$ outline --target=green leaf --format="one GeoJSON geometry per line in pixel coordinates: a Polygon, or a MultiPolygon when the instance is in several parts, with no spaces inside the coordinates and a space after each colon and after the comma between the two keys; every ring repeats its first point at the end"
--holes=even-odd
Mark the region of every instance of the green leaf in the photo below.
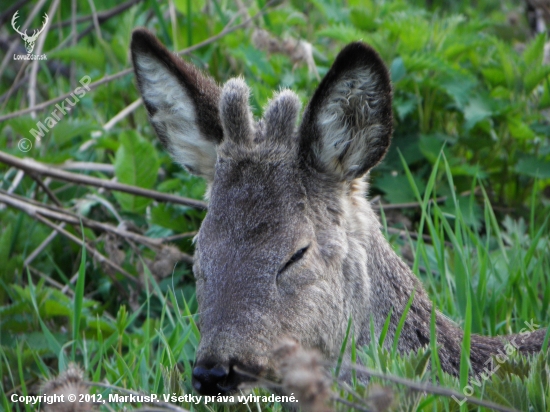
{"type": "Polygon", "coordinates": [[[476,96],[470,100],[464,111],[465,124],[464,126],[466,130],[470,130],[472,128],[478,123],[483,120],[492,116],[493,112],[489,99],[481,96],[476,96]]]}
{"type": "Polygon", "coordinates": [[[334,25],[324,29],[322,29],[317,32],[317,36],[322,37],[327,37],[336,40],[338,40],[344,43],[349,43],[365,37],[365,33],[361,32],[356,28],[350,25],[338,24],[339,25],[334,25]]]}
{"type": "Polygon", "coordinates": [[[508,128],[511,134],[514,138],[524,140],[531,139],[535,139],[535,134],[531,128],[527,124],[523,122],[519,116],[511,116],[507,118],[508,128]]]}
{"type": "Polygon", "coordinates": [[[498,68],[486,68],[481,71],[485,80],[493,86],[501,85],[505,85],[506,83],[506,78],[505,74],[502,69],[498,68]]]}
{"type": "Polygon", "coordinates": [[[376,15],[371,12],[373,11],[362,8],[357,8],[353,7],[350,11],[349,17],[352,24],[358,29],[370,32],[376,30],[378,26],[376,22],[376,15]]]}
{"type": "Polygon", "coordinates": [[[406,76],[407,72],[406,68],[405,67],[403,59],[400,57],[396,57],[392,62],[390,68],[391,80],[394,84],[395,83],[402,79],[406,76]]]}
{"type": "MultiPolygon", "coordinates": [[[[406,176],[402,174],[384,174],[384,175],[376,179],[375,186],[385,193],[385,198],[391,203],[400,203],[415,202],[415,197],[414,192],[411,187],[406,176]]],[[[416,185],[420,191],[424,191],[425,183],[419,176],[415,176],[414,179],[416,185]]]]}
{"type": "Polygon", "coordinates": [[[546,41],[546,33],[541,33],[533,40],[528,44],[523,53],[523,59],[527,67],[541,66],[544,55],[544,48],[546,41]]]}
{"type": "Polygon", "coordinates": [[[521,158],[516,165],[515,169],[517,173],[525,175],[536,178],[541,178],[545,179],[550,178],[550,161],[537,157],[533,155],[526,155],[521,158]]]}
{"type": "Polygon", "coordinates": [[[66,47],[53,51],[49,51],[47,54],[49,59],[58,59],[67,62],[73,62],[80,63],[89,69],[104,69],[105,65],[105,53],[101,50],[97,48],[93,48],[86,45],[79,45],[72,47],[66,47]]]}
{"type": "Polygon", "coordinates": [[[527,93],[531,93],[543,80],[547,78],[550,73],[550,66],[545,65],[543,66],[539,66],[535,67],[530,70],[528,70],[524,77],[524,88],[527,93]]]}
{"type": "MultiPolygon", "coordinates": [[[[152,144],[144,139],[135,131],[129,131],[121,134],[120,137],[121,144],[116,153],[115,162],[115,174],[119,182],[148,189],[152,187],[156,180],[159,166],[159,162],[157,154],[152,144]]],[[[120,192],[113,192],[123,209],[132,212],[142,212],[151,201],[151,199],[120,192]]]]}

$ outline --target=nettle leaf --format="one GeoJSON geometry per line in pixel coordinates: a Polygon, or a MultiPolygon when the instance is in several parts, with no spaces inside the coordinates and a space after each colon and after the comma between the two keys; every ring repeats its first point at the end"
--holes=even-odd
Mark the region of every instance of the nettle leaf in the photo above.
{"type": "Polygon", "coordinates": [[[457,74],[453,76],[450,76],[446,79],[440,82],[440,86],[454,101],[456,105],[459,109],[463,109],[466,105],[471,97],[471,93],[474,88],[477,84],[469,77],[457,74]]]}
{"type": "Polygon", "coordinates": [[[393,102],[393,106],[398,115],[400,120],[404,120],[409,114],[413,112],[418,105],[418,96],[411,94],[401,94],[394,97],[393,102]]]}
{"type": "Polygon", "coordinates": [[[547,407],[546,398],[544,392],[548,382],[549,371],[544,352],[542,352],[532,357],[531,368],[529,376],[526,382],[527,391],[530,403],[535,411],[548,411],[547,407]]]}
{"type": "MultiPolygon", "coordinates": [[[[9,120],[4,124],[10,127],[16,135],[34,140],[34,138],[30,132],[31,129],[37,129],[37,123],[38,119],[33,119],[29,116],[24,116],[22,117],[17,117],[9,120]]],[[[6,131],[4,128],[3,135],[6,131]]]]}
{"type": "Polygon", "coordinates": [[[328,27],[317,32],[317,36],[323,37],[327,37],[336,40],[338,40],[344,43],[349,43],[355,41],[359,39],[364,39],[365,33],[361,31],[350,25],[339,24],[328,27]]]}
{"type": "Polygon", "coordinates": [[[491,103],[489,99],[481,96],[477,96],[469,100],[468,105],[464,108],[464,112],[465,124],[464,126],[466,130],[470,130],[478,123],[485,119],[490,118],[493,114],[491,103]]]}
{"type": "MultiPolygon", "coordinates": [[[[152,188],[156,181],[159,165],[159,161],[157,153],[152,144],[144,139],[136,131],[129,131],[121,133],[120,138],[121,144],[116,153],[115,162],[115,174],[119,182],[144,188],[152,188]]],[[[120,192],[113,192],[116,198],[124,210],[134,212],[142,212],[151,201],[151,199],[120,192]]]]}
{"type": "Polygon", "coordinates": [[[493,86],[499,86],[506,85],[506,77],[504,72],[502,69],[494,67],[490,67],[484,69],[481,71],[485,80],[493,86]]]}
{"type": "Polygon", "coordinates": [[[61,145],[64,145],[69,142],[74,138],[78,136],[84,137],[88,137],[91,132],[99,129],[98,125],[94,122],[89,120],[75,119],[61,119],[51,130],[52,135],[55,142],[61,145]]]}
{"type": "Polygon", "coordinates": [[[507,118],[508,128],[511,134],[514,138],[524,140],[531,139],[535,139],[535,134],[533,130],[524,122],[523,122],[519,116],[511,116],[507,118]]]}
{"type": "MultiPolygon", "coordinates": [[[[391,204],[400,203],[414,202],[416,199],[415,193],[411,187],[409,182],[406,176],[402,174],[394,174],[385,174],[377,178],[373,185],[374,186],[385,193],[385,197],[391,204]]],[[[414,176],[415,183],[420,193],[423,193],[425,188],[425,182],[420,177],[414,176]]]]}
{"type": "Polygon", "coordinates": [[[542,63],[544,55],[544,48],[546,41],[546,33],[540,33],[534,40],[529,43],[523,53],[523,59],[527,67],[540,66],[542,63]]]}
{"type": "Polygon", "coordinates": [[[517,173],[525,175],[536,178],[550,178],[550,161],[536,157],[535,155],[526,155],[519,159],[519,160],[515,167],[517,173]]]}
{"type": "Polygon", "coordinates": [[[402,57],[396,57],[392,62],[390,67],[390,71],[391,79],[392,83],[395,83],[402,79],[406,76],[407,72],[406,68],[404,64],[402,57]]]}
{"type": "Polygon", "coordinates": [[[357,28],[361,30],[370,31],[374,31],[378,26],[375,15],[372,10],[368,10],[364,8],[352,8],[350,11],[350,20],[353,25],[357,28]]]}
{"type": "Polygon", "coordinates": [[[527,71],[524,77],[524,88],[526,93],[530,93],[545,79],[550,75],[550,66],[544,65],[539,65],[527,71]]]}

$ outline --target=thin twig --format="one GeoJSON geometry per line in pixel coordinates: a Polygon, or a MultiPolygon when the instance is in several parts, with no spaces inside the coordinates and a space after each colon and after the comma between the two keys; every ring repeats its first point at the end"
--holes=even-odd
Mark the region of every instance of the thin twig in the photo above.
{"type": "MultiPolygon", "coordinates": [[[[177,54],[181,55],[190,53],[196,50],[211,44],[223,37],[231,33],[247,26],[251,21],[256,19],[266,13],[268,8],[278,0],[270,0],[258,13],[238,25],[224,28],[220,33],[204,41],[180,51],[177,54]]],[[[37,105],[31,108],[27,108],[0,116],[0,122],[27,114],[34,110],[37,111],[42,110],[65,99],[70,96],[73,91],[62,95],[37,105]]],[[[88,85],[91,91],[99,86],[127,75],[133,72],[133,68],[128,68],[114,74],[105,76],[101,79],[88,85]]]]}
{"type": "MultiPolygon", "coordinates": [[[[113,269],[120,273],[129,280],[136,284],[139,284],[139,279],[131,274],[97,250],[86,242],[83,244],[82,240],[73,235],[54,223],[38,214],[31,215],[31,216],[58,232],[80,246],[84,245],[88,252],[101,263],[105,263],[113,269]]],[[[110,276],[114,283],[118,285],[120,290],[124,290],[125,294],[127,294],[126,290],[122,286],[114,276],[115,275],[110,275],[110,276]]]]}
{"type": "Polygon", "coordinates": [[[103,38],[102,38],[100,26],[94,2],[93,0],[88,0],[88,2],[92,11],[93,23],[96,33],[96,35],[100,41],[103,41],[103,38]]]}
{"type": "Polygon", "coordinates": [[[68,170],[83,170],[94,171],[113,174],[114,172],[114,165],[105,163],[85,162],[71,161],[67,161],[62,164],[55,166],[61,169],[68,170]]]}
{"type": "MultiPolygon", "coordinates": [[[[104,232],[111,233],[117,236],[125,239],[129,239],[152,248],[157,249],[162,246],[163,238],[150,238],[136,233],[121,229],[111,225],[73,214],[63,209],[57,209],[52,206],[46,207],[47,205],[38,206],[18,196],[7,196],[0,191],[0,202],[25,212],[33,217],[38,215],[74,225],[78,227],[81,221],[83,226],[104,232]]],[[[193,258],[187,255],[186,260],[191,262],[193,258]]]]}
{"type": "Polygon", "coordinates": [[[103,126],[103,130],[107,131],[109,130],[120,121],[137,109],[142,103],[142,98],[140,98],[135,101],[126,107],[118,113],[110,120],[103,126]]]}
{"type": "Polygon", "coordinates": [[[363,412],[370,412],[372,411],[360,405],[346,400],[340,397],[336,396],[335,395],[332,399],[337,402],[341,403],[356,410],[363,412]]]}
{"type": "Polygon", "coordinates": [[[79,184],[86,185],[133,194],[154,199],[160,201],[166,201],[184,205],[200,209],[206,209],[207,205],[205,202],[193,199],[186,198],[170,194],[142,188],[89,176],[67,172],[44,164],[36,161],[30,158],[21,159],[17,157],[9,155],[7,153],[0,151],[0,162],[7,164],[28,172],[50,177],[54,179],[79,184]]]}
{"type": "Polygon", "coordinates": [[[56,196],[51,190],[42,180],[40,177],[33,174],[30,174],[31,178],[33,178],[46,194],[50,199],[53,203],[55,203],[58,207],[62,207],[62,204],[56,196]]]}
{"type": "MultiPolygon", "coordinates": [[[[58,232],[54,230],[47,236],[35,250],[33,250],[25,260],[23,263],[23,267],[28,267],[34,260],[37,256],[41,254],[46,247],[53,241],[58,234],[58,232]]],[[[63,228],[64,228],[65,224],[64,222],[59,225],[59,226],[63,228]]]]}
{"type": "MultiPolygon", "coordinates": [[[[63,289],[64,285],[61,284],[53,279],[49,276],[32,267],[33,266],[28,266],[28,269],[34,274],[45,280],[45,282],[61,290],[63,289]]],[[[65,295],[68,291],[70,295],[74,295],[74,293],[72,289],[67,289],[69,290],[62,292],[65,293],[65,295]]]]}
{"type": "MultiPolygon", "coordinates": [[[[30,76],[28,92],[29,104],[30,108],[34,107],[36,103],[37,76],[38,72],[39,60],[34,60],[31,64],[30,76]]],[[[41,56],[43,49],[44,43],[48,33],[51,26],[51,20],[48,19],[45,26],[43,34],[38,39],[36,43],[36,54],[41,56]]],[[[54,16],[59,5],[59,0],[54,0],[50,7],[48,11],[48,16],[54,16]]],[[[31,110],[31,116],[33,119],[36,118],[36,112],[31,110]]]]}
{"type": "Polygon", "coordinates": [[[191,237],[195,236],[198,232],[199,231],[190,231],[192,232],[187,232],[179,234],[168,236],[161,238],[163,241],[164,242],[171,242],[185,238],[191,237]]]}

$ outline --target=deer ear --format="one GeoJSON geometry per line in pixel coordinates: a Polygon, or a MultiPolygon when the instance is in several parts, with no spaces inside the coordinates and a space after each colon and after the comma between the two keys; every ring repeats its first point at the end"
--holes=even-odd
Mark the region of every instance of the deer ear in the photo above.
{"type": "Polygon", "coordinates": [[[184,61],[170,52],[146,29],[135,29],[132,35],[131,52],[137,84],[141,94],[151,122],[159,138],[175,160],[183,166],[191,173],[213,180],[215,166],[217,155],[216,149],[223,139],[223,132],[218,107],[221,90],[212,79],[204,75],[194,66],[184,61]]]}
{"type": "Polygon", "coordinates": [[[351,180],[362,176],[383,158],[389,146],[392,132],[392,93],[388,71],[378,54],[368,45],[358,42],[349,44],[340,52],[331,68],[322,81],[305,110],[303,121],[300,127],[300,149],[303,156],[318,169],[335,175],[342,180],[351,180]]]}

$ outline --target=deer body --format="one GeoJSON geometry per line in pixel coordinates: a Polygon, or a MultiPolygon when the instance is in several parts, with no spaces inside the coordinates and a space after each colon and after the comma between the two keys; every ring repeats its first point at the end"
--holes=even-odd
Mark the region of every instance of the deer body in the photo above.
{"type": "MultiPolygon", "coordinates": [[[[300,106],[299,98],[290,91],[279,92],[268,105],[261,120],[254,121],[248,105],[249,90],[242,79],[231,79],[221,88],[191,65],[171,54],[147,30],[139,29],[133,33],[132,55],[137,81],[152,124],[161,140],[176,160],[192,173],[205,177],[209,183],[209,210],[197,237],[194,268],[200,317],[201,340],[193,373],[193,385],[202,395],[232,392],[251,375],[271,376],[275,371],[268,355],[272,345],[284,336],[296,338],[304,347],[319,349],[329,361],[337,359],[351,316],[357,345],[369,344],[371,316],[379,337],[388,314],[392,313],[385,344],[389,347],[406,304],[414,292],[414,299],[398,343],[400,352],[416,350],[430,343],[430,320],[432,304],[419,280],[395,253],[380,231],[380,223],[365,196],[367,188],[365,176],[384,156],[390,143],[392,128],[391,87],[387,70],[376,52],[362,43],[352,43],[341,52],[305,109],[300,126],[296,127],[300,106]]],[[[443,370],[458,375],[462,331],[438,312],[436,316],[437,341],[441,348],[439,354],[443,370]]],[[[499,338],[472,336],[472,365],[476,372],[482,369],[484,362],[504,344],[499,338]]],[[[536,331],[517,343],[523,351],[540,350],[545,331],[536,331]]]]}

